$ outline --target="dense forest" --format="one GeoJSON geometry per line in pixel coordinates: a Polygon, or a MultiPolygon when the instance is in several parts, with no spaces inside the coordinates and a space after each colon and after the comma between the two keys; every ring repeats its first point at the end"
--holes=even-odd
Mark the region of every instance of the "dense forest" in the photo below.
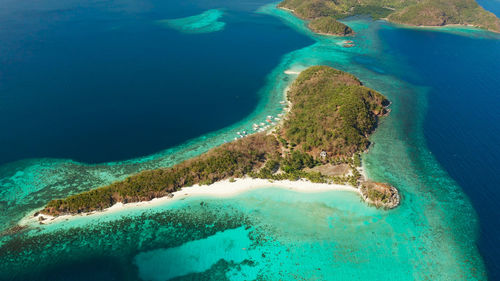
{"type": "Polygon", "coordinates": [[[358,152],[366,149],[369,144],[368,136],[374,129],[377,123],[377,117],[386,113],[385,107],[389,104],[388,100],[378,92],[363,86],[357,78],[350,74],[326,66],[314,66],[302,72],[290,88],[287,96],[293,105],[292,110],[284,124],[281,135],[291,143],[304,151],[318,155],[322,150],[331,155],[344,155],[351,156],[358,152]]]}
{"type": "Polygon", "coordinates": [[[344,24],[331,17],[321,17],[313,19],[309,22],[308,26],[313,32],[331,35],[336,35],[343,36],[352,34],[353,30],[351,28],[344,24]]]}
{"type": "Polygon", "coordinates": [[[360,183],[361,175],[356,167],[362,165],[358,154],[369,146],[368,136],[376,126],[377,117],[385,113],[385,108],[389,103],[385,97],[375,91],[363,86],[357,78],[350,74],[325,66],[313,66],[302,72],[291,86],[288,97],[292,104],[291,110],[281,127],[276,128],[274,133],[257,133],[217,147],[204,154],[169,168],[144,171],[112,184],[62,199],[51,200],[41,212],[50,215],[71,214],[105,209],[120,201],[124,203],[143,201],[165,196],[186,186],[211,184],[217,181],[247,176],[275,180],[297,180],[303,178],[313,182],[350,184],[357,187],[360,183]],[[312,169],[318,166],[335,165],[348,165],[350,172],[342,175],[327,175],[312,169]]]}
{"type": "Polygon", "coordinates": [[[42,213],[52,214],[85,212],[107,208],[118,202],[131,202],[146,201],[156,198],[165,196],[185,186],[190,186],[196,184],[208,184],[231,177],[241,177],[256,169],[259,169],[272,156],[280,150],[274,136],[258,133],[231,143],[227,143],[200,156],[169,168],[165,168],[144,171],[112,184],[82,193],[71,196],[65,199],[50,201],[42,213]]]}
{"type": "Polygon", "coordinates": [[[340,0],[336,1],[322,0],[284,0],[278,5],[280,7],[292,10],[299,17],[308,20],[313,20],[322,17],[329,17],[336,20],[355,15],[369,15],[375,19],[386,18],[390,21],[403,24],[418,26],[441,26],[449,24],[471,25],[490,30],[500,32],[500,20],[492,13],[485,10],[474,0],[424,0],[420,1],[414,0],[401,1],[393,0],[340,0]]]}

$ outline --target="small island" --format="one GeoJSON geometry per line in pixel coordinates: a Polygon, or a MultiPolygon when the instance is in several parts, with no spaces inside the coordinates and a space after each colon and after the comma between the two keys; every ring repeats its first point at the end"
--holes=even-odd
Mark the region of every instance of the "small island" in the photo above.
{"type": "Polygon", "coordinates": [[[271,133],[264,132],[253,134],[213,149],[204,154],[171,167],[144,171],[112,184],[65,198],[50,201],[40,213],[45,215],[56,216],[89,212],[102,210],[110,207],[117,203],[127,203],[151,200],[155,198],[168,196],[184,187],[196,185],[208,185],[224,180],[232,181],[236,178],[258,178],[272,181],[289,180],[307,180],[314,183],[349,185],[358,192],[365,201],[378,207],[393,208],[399,204],[400,198],[397,189],[387,184],[372,182],[364,178],[361,171],[361,153],[369,147],[370,143],[368,137],[376,128],[379,117],[386,115],[389,102],[382,94],[364,86],[354,75],[326,66],[313,66],[303,71],[292,84],[287,94],[291,108],[283,122],[271,133]]]}
{"type": "Polygon", "coordinates": [[[313,32],[321,34],[328,35],[345,36],[353,34],[353,30],[348,26],[338,21],[332,17],[321,17],[313,19],[309,22],[308,26],[313,32]]]}
{"type": "MultiPolygon", "coordinates": [[[[322,18],[329,18],[331,22],[351,16],[360,15],[366,15],[370,16],[374,19],[384,19],[395,23],[413,26],[436,26],[455,25],[472,26],[496,32],[500,32],[500,19],[496,17],[493,13],[487,11],[483,8],[474,0],[429,0],[419,1],[415,0],[401,1],[390,0],[386,1],[364,0],[357,1],[347,0],[338,1],[318,0],[283,0],[278,7],[290,10],[298,17],[307,20],[312,20],[309,26],[314,32],[323,33],[328,29],[317,28],[312,27],[312,22],[322,18]]],[[[321,27],[326,28],[326,24],[321,27]]]]}

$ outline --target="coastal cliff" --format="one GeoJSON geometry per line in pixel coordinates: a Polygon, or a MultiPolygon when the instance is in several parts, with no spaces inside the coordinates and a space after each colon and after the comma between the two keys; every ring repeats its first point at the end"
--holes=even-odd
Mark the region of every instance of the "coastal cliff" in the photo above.
{"type": "Polygon", "coordinates": [[[379,117],[387,114],[386,108],[390,103],[383,95],[363,85],[354,75],[326,66],[313,66],[303,71],[293,83],[287,95],[292,107],[281,126],[276,128],[273,134],[257,133],[225,144],[197,157],[171,167],[141,172],[119,182],[65,198],[50,201],[40,213],[55,216],[103,210],[119,202],[124,203],[144,201],[166,196],[187,186],[211,184],[221,180],[248,177],[275,180],[294,180],[305,179],[315,183],[345,184],[360,189],[364,201],[379,207],[394,208],[399,204],[399,195],[396,189],[386,184],[366,184],[359,167],[361,164],[360,153],[368,148],[370,143],[368,137],[375,128],[379,117]]]}
{"type": "Polygon", "coordinates": [[[396,188],[387,184],[374,182],[370,181],[365,182],[361,183],[360,190],[361,196],[366,202],[375,206],[389,209],[394,208],[400,204],[401,199],[399,193],[396,188]]]}
{"type": "MultiPolygon", "coordinates": [[[[387,1],[365,0],[356,1],[352,0],[326,1],[328,0],[284,0],[278,6],[292,11],[297,16],[306,20],[312,20],[311,23],[320,18],[329,18],[333,21],[355,15],[368,15],[375,19],[383,18],[396,23],[413,26],[434,26],[457,25],[472,26],[496,32],[500,32],[500,19],[496,17],[493,13],[487,11],[483,8],[474,0],[432,0],[418,1],[414,0],[404,1],[397,1],[391,0],[387,1]]],[[[311,28],[314,32],[325,33],[325,29],[311,28]]]]}

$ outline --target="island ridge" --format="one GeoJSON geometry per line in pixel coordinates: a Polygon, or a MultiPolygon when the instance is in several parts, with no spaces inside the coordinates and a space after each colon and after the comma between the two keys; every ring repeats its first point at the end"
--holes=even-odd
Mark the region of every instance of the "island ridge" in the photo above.
{"type": "MultiPolygon", "coordinates": [[[[429,0],[419,1],[415,0],[401,1],[390,0],[386,1],[370,0],[362,0],[358,1],[350,0],[329,1],[325,0],[283,0],[278,7],[290,10],[297,16],[306,20],[311,20],[309,27],[315,32],[329,34],[333,23],[340,19],[356,15],[368,15],[375,19],[379,19],[383,18],[391,22],[413,26],[432,26],[461,25],[472,26],[496,32],[500,32],[500,19],[496,17],[493,13],[487,11],[483,8],[474,0],[429,0]],[[320,25],[314,24],[319,18],[330,18],[330,24],[324,24],[320,25]]],[[[339,28],[331,34],[339,35],[343,35],[339,28]]]]}

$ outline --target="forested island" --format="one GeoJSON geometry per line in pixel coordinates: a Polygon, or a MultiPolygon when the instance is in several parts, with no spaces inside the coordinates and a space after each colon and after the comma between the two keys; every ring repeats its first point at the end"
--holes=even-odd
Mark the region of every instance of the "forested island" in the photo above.
{"type": "Polygon", "coordinates": [[[345,36],[353,33],[353,30],[348,26],[338,21],[332,17],[319,17],[314,19],[309,22],[308,27],[314,32],[329,35],[345,36]]]}
{"type": "Polygon", "coordinates": [[[383,18],[395,23],[417,26],[469,25],[500,33],[500,19],[480,6],[475,0],[425,0],[421,1],[415,0],[400,1],[392,0],[381,1],[375,0],[340,0],[336,1],[322,0],[284,0],[277,6],[287,9],[292,10],[295,15],[306,20],[311,20],[309,26],[314,32],[323,33],[328,33],[330,25],[321,25],[321,28],[311,26],[313,22],[323,18],[329,18],[331,22],[338,22],[337,20],[351,16],[358,15],[368,15],[375,19],[379,19],[383,18]]]}
{"type": "Polygon", "coordinates": [[[288,91],[287,96],[292,106],[284,121],[271,133],[257,133],[217,147],[204,154],[169,168],[164,168],[140,172],[121,181],[63,199],[51,200],[40,213],[54,216],[102,210],[119,202],[126,203],[144,201],[166,196],[187,186],[211,184],[221,180],[248,177],[276,180],[294,180],[305,179],[317,183],[349,184],[359,189],[363,199],[371,204],[386,208],[394,208],[399,204],[400,198],[397,190],[390,185],[366,181],[358,170],[361,165],[360,153],[367,149],[370,143],[368,137],[376,128],[379,117],[387,114],[386,108],[390,103],[383,95],[363,85],[355,76],[327,66],[313,66],[301,72],[288,91]]]}

